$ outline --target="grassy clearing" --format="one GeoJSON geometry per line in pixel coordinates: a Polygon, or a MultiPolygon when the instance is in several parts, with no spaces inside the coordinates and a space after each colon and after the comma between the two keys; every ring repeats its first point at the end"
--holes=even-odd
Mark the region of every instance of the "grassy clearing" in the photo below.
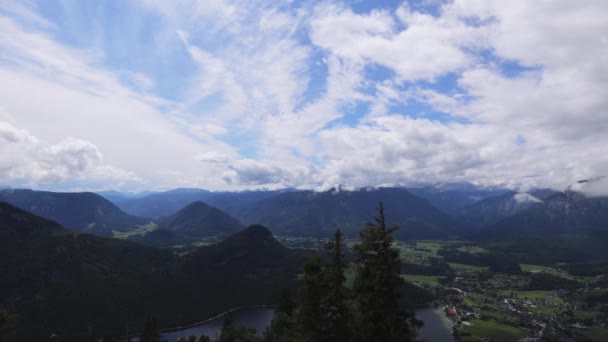
{"type": "Polygon", "coordinates": [[[594,341],[608,341],[608,328],[602,327],[590,327],[585,333],[585,335],[594,341]]]}
{"type": "Polygon", "coordinates": [[[350,289],[354,288],[354,282],[356,275],[356,264],[354,263],[349,263],[346,268],[344,273],[345,275],[345,281],[344,286],[350,289]]]}
{"type": "Polygon", "coordinates": [[[579,310],[575,310],[574,312],[573,310],[574,316],[575,318],[580,319],[597,319],[600,313],[595,311],[589,311],[579,310]]]}
{"type": "Polygon", "coordinates": [[[126,232],[117,231],[113,230],[113,236],[114,238],[123,239],[127,239],[131,236],[139,235],[143,235],[147,233],[155,230],[158,229],[156,223],[151,222],[144,225],[141,225],[137,226],[133,229],[126,232]]]}
{"type": "Polygon", "coordinates": [[[540,265],[524,264],[520,264],[521,269],[525,272],[538,273],[546,273],[561,277],[567,278],[571,278],[571,276],[567,273],[563,271],[557,269],[553,267],[544,266],[540,265]]]}
{"type": "Polygon", "coordinates": [[[414,275],[404,274],[400,276],[407,281],[414,283],[418,282],[422,283],[426,283],[434,285],[439,285],[439,281],[442,277],[438,276],[434,276],[414,275]]]}
{"type": "Polygon", "coordinates": [[[472,272],[478,272],[476,273],[487,271],[489,267],[483,267],[470,265],[454,263],[447,263],[454,269],[472,272]]]}
{"type": "Polygon", "coordinates": [[[552,295],[554,291],[517,291],[516,294],[518,297],[530,299],[541,299],[552,295]]]}
{"type": "Polygon", "coordinates": [[[494,321],[475,320],[471,321],[472,326],[465,326],[462,328],[462,332],[472,335],[464,338],[464,341],[477,341],[482,338],[487,337],[492,340],[501,341],[516,341],[528,335],[526,330],[506,325],[494,321]]]}
{"type": "Polygon", "coordinates": [[[477,254],[482,253],[487,251],[485,249],[478,246],[472,246],[474,245],[470,246],[462,246],[457,249],[459,251],[468,253],[473,254],[477,254]]]}

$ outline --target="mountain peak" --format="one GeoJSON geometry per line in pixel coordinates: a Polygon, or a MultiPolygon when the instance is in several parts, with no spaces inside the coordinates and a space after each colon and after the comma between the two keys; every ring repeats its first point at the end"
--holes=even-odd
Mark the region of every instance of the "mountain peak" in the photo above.
{"type": "Polygon", "coordinates": [[[256,224],[252,225],[251,225],[242,231],[241,234],[247,235],[248,237],[258,239],[274,239],[274,237],[270,229],[262,225],[256,224]]]}
{"type": "Polygon", "coordinates": [[[178,233],[191,238],[197,238],[231,234],[240,231],[243,227],[240,222],[221,210],[208,205],[201,201],[194,201],[183,208],[173,215],[162,218],[158,220],[159,227],[178,233]]]}

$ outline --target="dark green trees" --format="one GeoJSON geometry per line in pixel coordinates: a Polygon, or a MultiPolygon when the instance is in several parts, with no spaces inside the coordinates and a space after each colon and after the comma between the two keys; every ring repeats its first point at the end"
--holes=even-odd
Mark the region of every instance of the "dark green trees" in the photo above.
{"type": "Polygon", "coordinates": [[[347,341],[349,335],[348,322],[349,316],[345,301],[346,299],[343,286],[346,279],[344,273],[346,266],[344,259],[342,236],[341,231],[337,229],[333,238],[327,243],[326,250],[328,262],[325,268],[324,279],[325,292],[322,298],[321,309],[323,316],[323,332],[327,341],[347,341]]]}
{"type": "Polygon", "coordinates": [[[323,275],[320,257],[315,256],[304,265],[304,284],[301,293],[300,303],[295,314],[296,326],[300,340],[314,342],[323,340],[323,332],[322,328],[323,318],[321,310],[321,304],[323,289],[323,275]]]}
{"type": "Polygon", "coordinates": [[[361,233],[361,242],[355,246],[354,251],[357,270],[354,292],[348,296],[344,286],[346,263],[344,259],[342,235],[339,229],[326,246],[327,259],[324,264],[319,257],[312,258],[304,266],[304,283],[297,304],[291,313],[292,306],[283,293],[271,325],[264,335],[264,342],[293,341],[338,342],[372,342],[415,341],[416,330],[409,326],[416,321],[414,317],[403,312],[400,307],[400,293],[403,289],[403,282],[400,276],[401,262],[398,249],[394,248],[391,233],[398,228],[386,226],[383,206],[380,202],[374,223],[367,223],[361,233]]]}
{"type": "Polygon", "coordinates": [[[160,342],[161,340],[159,318],[153,315],[149,314],[145,320],[144,329],[141,338],[141,342],[160,342]]]}
{"type": "Polygon", "coordinates": [[[410,327],[408,321],[411,317],[405,314],[399,307],[399,292],[403,283],[400,277],[401,263],[398,250],[393,247],[393,239],[391,235],[398,227],[387,227],[382,202],[378,207],[378,215],[374,218],[374,222],[368,222],[360,233],[361,243],[355,245],[354,250],[357,266],[357,272],[354,291],[354,305],[356,336],[356,341],[415,341],[415,332],[410,327]]]}
{"type": "Polygon", "coordinates": [[[0,307],[0,342],[12,342],[17,341],[16,336],[16,321],[14,316],[10,314],[6,311],[0,307]]]}
{"type": "Polygon", "coordinates": [[[263,342],[283,342],[296,341],[295,323],[293,317],[293,313],[295,304],[291,297],[288,288],[282,289],[278,304],[274,312],[274,316],[270,325],[265,332],[263,338],[263,342]]]}
{"type": "Polygon", "coordinates": [[[221,333],[217,341],[220,342],[258,342],[262,339],[258,337],[255,332],[255,329],[251,329],[234,323],[233,319],[231,314],[229,313],[225,318],[221,333]]]}

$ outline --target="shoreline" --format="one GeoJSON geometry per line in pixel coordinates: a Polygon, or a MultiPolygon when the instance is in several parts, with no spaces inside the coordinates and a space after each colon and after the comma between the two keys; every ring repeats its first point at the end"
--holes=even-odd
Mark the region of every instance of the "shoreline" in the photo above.
{"type": "MultiPolygon", "coordinates": [[[[160,332],[161,334],[165,333],[169,333],[191,328],[202,325],[226,315],[237,311],[245,309],[258,308],[275,308],[277,305],[265,304],[260,304],[256,305],[252,305],[242,306],[236,307],[213,316],[203,320],[181,326],[174,327],[161,329],[160,332]]],[[[137,332],[136,334],[126,335],[116,337],[111,340],[115,341],[119,339],[124,339],[137,338],[142,334],[137,332]]]]}

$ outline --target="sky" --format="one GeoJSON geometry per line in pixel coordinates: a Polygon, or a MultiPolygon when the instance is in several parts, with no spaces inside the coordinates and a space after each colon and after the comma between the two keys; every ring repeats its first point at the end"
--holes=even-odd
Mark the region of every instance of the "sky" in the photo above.
{"type": "Polygon", "coordinates": [[[254,1],[204,0],[0,1],[0,186],[68,191],[114,189],[124,191],[161,190],[182,187],[227,190],[297,188],[323,190],[339,185],[349,188],[468,182],[481,186],[501,186],[523,191],[535,187],[565,188],[583,179],[597,181],[575,185],[590,194],[608,194],[608,39],[608,1],[453,0],[385,1],[254,1]]]}

